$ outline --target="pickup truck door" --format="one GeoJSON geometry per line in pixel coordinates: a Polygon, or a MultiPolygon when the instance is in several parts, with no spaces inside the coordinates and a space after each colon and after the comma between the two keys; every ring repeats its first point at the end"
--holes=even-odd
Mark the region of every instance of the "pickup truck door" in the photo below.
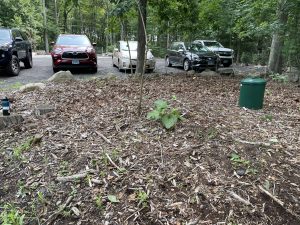
{"type": "Polygon", "coordinates": [[[19,59],[24,59],[26,56],[26,44],[21,35],[19,31],[17,30],[12,30],[13,39],[15,44],[14,43],[15,47],[15,50],[17,53],[19,59]]]}

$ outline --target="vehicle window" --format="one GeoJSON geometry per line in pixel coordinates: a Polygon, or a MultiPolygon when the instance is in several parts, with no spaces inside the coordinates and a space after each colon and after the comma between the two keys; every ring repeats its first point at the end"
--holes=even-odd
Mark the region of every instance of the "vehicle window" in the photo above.
{"type": "Polygon", "coordinates": [[[74,35],[67,36],[68,35],[64,36],[59,36],[56,42],[56,45],[78,45],[87,46],[91,45],[91,44],[89,40],[86,36],[74,35]]]}
{"type": "Polygon", "coordinates": [[[120,46],[121,50],[128,51],[129,51],[130,48],[130,51],[137,51],[137,47],[138,43],[136,42],[129,42],[129,47],[127,43],[128,42],[124,42],[120,43],[120,46]]]}
{"type": "Polygon", "coordinates": [[[204,42],[204,45],[208,47],[222,47],[222,46],[219,42],[213,41],[215,42],[212,41],[208,41],[210,42],[204,42]]]}
{"type": "Polygon", "coordinates": [[[195,44],[192,44],[190,48],[191,51],[200,52],[205,52],[209,51],[209,49],[201,44],[199,43],[195,44]]]}
{"type": "Polygon", "coordinates": [[[177,45],[178,44],[174,43],[172,44],[170,49],[173,50],[177,50],[177,45]]]}
{"type": "Polygon", "coordinates": [[[22,37],[19,31],[17,30],[12,30],[12,35],[14,40],[16,37],[21,37],[22,39],[22,37]]]}
{"type": "Polygon", "coordinates": [[[9,30],[0,30],[0,41],[3,42],[7,42],[11,40],[11,36],[9,30]]]}
{"type": "Polygon", "coordinates": [[[24,40],[28,40],[28,39],[24,32],[20,32],[21,36],[23,39],[24,40]]]}

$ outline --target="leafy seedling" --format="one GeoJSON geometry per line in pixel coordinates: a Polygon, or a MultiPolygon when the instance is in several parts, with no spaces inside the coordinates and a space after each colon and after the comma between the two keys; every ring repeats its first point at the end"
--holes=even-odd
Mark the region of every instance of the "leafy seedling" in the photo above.
{"type": "Polygon", "coordinates": [[[162,124],[166,129],[170,129],[174,127],[178,121],[183,120],[183,118],[181,114],[178,109],[172,108],[170,107],[166,101],[162,100],[158,100],[154,102],[155,108],[147,114],[147,118],[153,120],[160,121],[162,124]]]}
{"type": "Polygon", "coordinates": [[[18,209],[13,206],[9,204],[8,204],[4,206],[4,210],[1,212],[0,217],[0,224],[5,225],[22,225],[24,224],[24,220],[25,214],[21,214],[18,209]]]}
{"type": "Polygon", "coordinates": [[[115,195],[109,195],[107,196],[109,201],[113,203],[118,203],[119,201],[115,195]]]}

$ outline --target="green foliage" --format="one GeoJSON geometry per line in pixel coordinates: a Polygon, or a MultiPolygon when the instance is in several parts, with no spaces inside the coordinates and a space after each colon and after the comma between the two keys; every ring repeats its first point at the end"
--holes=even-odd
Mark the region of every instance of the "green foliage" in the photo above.
{"type": "Polygon", "coordinates": [[[274,81],[282,83],[287,83],[289,79],[288,80],[288,75],[282,75],[277,73],[273,73],[269,75],[272,79],[274,81]]]}
{"type": "Polygon", "coordinates": [[[238,154],[234,153],[233,152],[230,156],[230,159],[233,165],[237,166],[240,165],[244,165],[246,166],[250,164],[250,161],[242,159],[241,158],[238,154]]]}
{"type": "Polygon", "coordinates": [[[23,159],[22,153],[25,151],[29,150],[31,146],[32,140],[33,142],[34,137],[32,137],[30,138],[22,144],[18,146],[13,149],[13,157],[17,159],[23,159]]]}
{"type": "Polygon", "coordinates": [[[97,195],[95,199],[95,203],[98,209],[100,209],[101,211],[105,208],[104,207],[102,199],[102,195],[97,195]]]}
{"type": "Polygon", "coordinates": [[[174,108],[171,108],[166,101],[162,100],[158,100],[154,102],[155,108],[147,114],[147,118],[153,120],[159,120],[166,129],[170,129],[174,127],[178,121],[183,120],[183,118],[179,110],[174,108]]]}
{"type": "Polygon", "coordinates": [[[139,190],[136,195],[136,197],[139,202],[138,204],[142,204],[143,207],[147,207],[148,203],[149,195],[144,191],[139,190]]]}
{"type": "Polygon", "coordinates": [[[109,201],[112,203],[118,203],[119,201],[115,195],[109,195],[107,196],[109,201]]]}
{"type": "Polygon", "coordinates": [[[9,204],[8,204],[4,206],[3,210],[0,215],[0,221],[1,225],[22,225],[24,224],[24,220],[25,214],[21,214],[19,210],[13,206],[9,204]]]}

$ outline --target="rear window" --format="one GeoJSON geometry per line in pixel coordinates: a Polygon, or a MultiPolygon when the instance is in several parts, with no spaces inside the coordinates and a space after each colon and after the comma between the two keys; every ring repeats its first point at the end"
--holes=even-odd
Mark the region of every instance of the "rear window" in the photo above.
{"type": "Polygon", "coordinates": [[[0,30],[0,41],[3,42],[10,41],[11,40],[11,36],[9,30],[0,30]]]}
{"type": "Polygon", "coordinates": [[[86,36],[72,35],[73,36],[69,35],[71,36],[59,36],[56,43],[58,45],[78,45],[87,46],[91,45],[90,41],[89,40],[86,36]]]}

